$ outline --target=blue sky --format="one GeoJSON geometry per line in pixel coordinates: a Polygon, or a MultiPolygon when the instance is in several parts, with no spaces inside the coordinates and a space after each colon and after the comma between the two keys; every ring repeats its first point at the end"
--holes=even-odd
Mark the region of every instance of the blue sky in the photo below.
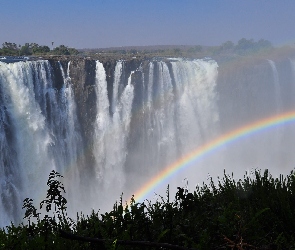
{"type": "Polygon", "coordinates": [[[281,45],[295,42],[295,0],[289,0],[0,0],[0,45],[4,42],[14,42],[21,45],[27,42],[35,42],[41,45],[50,45],[53,40],[56,46],[61,44],[77,48],[99,48],[119,46],[149,45],[218,45],[228,40],[235,42],[244,37],[248,39],[252,38],[256,40],[263,38],[269,40],[275,45],[281,45]]]}

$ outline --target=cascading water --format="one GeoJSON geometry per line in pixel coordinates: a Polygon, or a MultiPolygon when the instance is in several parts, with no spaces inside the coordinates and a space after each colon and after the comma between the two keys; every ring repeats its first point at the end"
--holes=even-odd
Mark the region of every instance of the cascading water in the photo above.
{"type": "Polygon", "coordinates": [[[6,144],[8,139],[11,145],[1,145],[1,148],[5,147],[12,153],[9,161],[5,160],[1,173],[1,203],[2,208],[0,220],[1,226],[8,221],[19,221],[20,217],[20,205],[25,195],[30,195],[33,199],[41,195],[39,187],[46,181],[48,173],[46,166],[54,165],[49,155],[48,148],[51,145],[52,141],[45,123],[45,117],[38,102],[39,98],[43,91],[42,87],[49,85],[50,83],[45,73],[48,67],[48,62],[32,62],[28,63],[20,62],[13,64],[7,64],[1,63],[1,93],[3,97],[1,105],[2,114],[4,113],[8,120],[1,121],[2,125],[7,129],[1,136],[7,137],[2,141],[6,144]],[[34,81],[38,81],[39,96],[35,94],[34,81]]]}
{"type": "MultiPolygon", "coordinates": [[[[295,89],[295,66],[294,59],[288,60],[289,69],[288,78],[278,62],[268,60],[230,72],[225,72],[226,65],[218,66],[214,59],[188,60],[173,58],[167,60],[144,61],[137,65],[121,60],[113,64],[97,61],[92,65],[90,61],[85,62],[85,75],[80,77],[81,69],[77,62],[39,61],[18,62],[10,64],[0,63],[0,227],[12,222],[20,222],[24,214],[21,210],[23,198],[32,197],[36,203],[45,197],[47,175],[53,169],[62,174],[69,204],[70,214],[82,210],[89,212],[90,208],[108,210],[123,191],[127,195],[126,200],[145,182],[165,167],[198,147],[222,134],[246,123],[293,109],[295,89]],[[282,84],[281,79],[288,82],[288,88],[282,84]],[[284,98],[287,91],[291,100],[284,98]]],[[[243,174],[247,168],[270,168],[278,164],[283,164],[287,170],[295,159],[291,151],[294,147],[295,133],[292,126],[275,129],[270,133],[260,134],[253,138],[244,138],[242,142],[234,146],[225,146],[221,150],[198,162],[196,166],[189,168],[168,181],[176,187],[186,178],[193,184],[205,181],[207,174],[220,175],[224,168],[243,174]]],[[[278,167],[277,173],[283,169],[278,167]]]]}
{"type": "Polygon", "coordinates": [[[39,201],[44,195],[46,190],[44,185],[51,170],[55,170],[66,176],[65,181],[65,185],[68,191],[70,204],[75,202],[74,193],[76,197],[79,180],[78,165],[78,157],[82,163],[78,148],[81,147],[81,139],[78,130],[75,111],[75,106],[69,78],[67,78],[62,70],[64,81],[63,87],[58,92],[53,86],[51,65],[46,61],[40,61],[36,62],[20,62],[12,64],[5,64],[1,63],[1,93],[3,97],[1,105],[1,109],[3,116],[1,122],[2,134],[3,138],[1,147],[5,147],[1,154],[6,152],[7,158],[1,168],[1,200],[0,205],[2,208],[0,218],[0,225],[7,224],[8,221],[18,221],[21,217],[21,205],[24,198],[29,197],[39,201]],[[16,212],[11,213],[11,211],[18,209],[16,212]],[[7,140],[9,140],[10,145],[7,145],[7,140]],[[5,217],[5,213],[10,214],[5,217]]]}
{"type": "Polygon", "coordinates": [[[59,92],[58,99],[59,107],[57,108],[59,112],[58,118],[51,130],[57,129],[54,134],[56,144],[55,144],[53,156],[57,166],[57,171],[63,175],[65,179],[65,186],[67,189],[67,197],[69,201],[69,206],[75,207],[79,207],[79,202],[77,198],[79,198],[80,180],[79,165],[84,165],[84,156],[80,154],[80,149],[82,146],[82,139],[80,133],[79,134],[80,129],[77,117],[76,106],[74,99],[74,94],[72,88],[70,75],[70,62],[68,62],[66,75],[60,61],[59,64],[63,80],[63,85],[59,92]]]}
{"type": "Polygon", "coordinates": [[[112,113],[115,113],[117,105],[119,89],[119,86],[122,74],[122,69],[123,63],[122,61],[118,61],[115,68],[115,77],[113,86],[113,90],[112,107],[112,113]]]}
{"type": "Polygon", "coordinates": [[[157,146],[156,150],[159,156],[156,165],[158,166],[162,165],[166,165],[175,157],[176,153],[176,146],[174,120],[174,105],[173,101],[174,97],[172,83],[168,67],[164,62],[157,63],[158,69],[158,87],[157,92],[158,98],[154,106],[154,127],[153,129],[155,132],[157,140],[157,146]]]}
{"type": "MultiPolygon", "coordinates": [[[[290,93],[291,91],[291,95],[295,94],[295,59],[289,59],[291,67],[292,72],[291,75],[292,80],[293,80],[291,89],[290,93]]],[[[293,104],[295,100],[294,99],[291,103],[293,104]]]]}
{"type": "MultiPolygon", "coordinates": [[[[290,70],[291,62],[287,59],[275,60],[262,60],[238,63],[234,68],[231,64],[231,69],[219,72],[219,83],[218,92],[220,97],[220,101],[218,101],[221,125],[221,131],[230,131],[241,126],[270,117],[274,117],[287,111],[294,110],[294,87],[295,79],[290,70]]],[[[264,129],[253,136],[246,136],[233,146],[224,147],[222,166],[229,172],[233,172],[237,176],[243,176],[245,169],[249,170],[254,168],[263,169],[269,169],[274,176],[289,173],[293,167],[293,163],[295,159],[292,152],[294,147],[294,128],[292,124],[264,129]]]]}
{"type": "MultiPolygon", "coordinates": [[[[145,101],[142,105],[144,108],[144,115],[136,111],[136,122],[134,122],[136,127],[132,126],[130,131],[132,140],[131,146],[129,146],[126,166],[133,170],[127,173],[132,182],[130,185],[134,189],[146,181],[146,177],[155,175],[163,169],[163,166],[167,166],[186,154],[191,150],[203,144],[219,132],[219,121],[217,105],[217,94],[215,88],[217,77],[217,63],[212,60],[195,60],[191,61],[175,59],[169,63],[160,61],[150,62],[148,66],[148,71],[145,78],[147,84],[145,101]],[[144,128],[144,132],[139,128],[144,128]]],[[[197,175],[197,172],[179,174],[175,183],[180,182],[186,177],[197,175]]]]}
{"type": "MultiPolygon", "coordinates": [[[[110,105],[108,97],[106,75],[103,64],[98,61],[96,63],[96,84],[97,106],[97,115],[94,128],[95,130],[93,151],[96,161],[96,169],[97,179],[99,179],[100,189],[98,192],[103,193],[107,196],[115,196],[119,197],[122,191],[125,180],[124,169],[124,165],[127,152],[126,151],[126,142],[128,135],[131,116],[131,110],[134,92],[133,91],[134,87],[131,83],[132,72],[129,77],[128,82],[120,96],[119,93],[120,82],[122,71],[122,61],[117,62],[115,69],[115,77],[113,87],[112,112],[114,113],[110,115],[109,108],[110,105]],[[106,192],[101,192],[103,190],[106,192]]],[[[103,200],[105,198],[102,194],[99,199],[103,200]]]]}
{"type": "Polygon", "coordinates": [[[277,69],[274,61],[270,60],[268,60],[269,63],[272,69],[274,80],[275,95],[276,107],[278,114],[282,109],[281,91],[280,89],[279,78],[277,69]]]}
{"type": "Polygon", "coordinates": [[[196,143],[199,145],[203,143],[214,136],[218,133],[218,124],[219,118],[217,106],[217,94],[215,90],[217,75],[217,65],[215,61],[210,61],[194,60],[196,61],[176,62],[172,62],[172,66],[176,84],[176,91],[178,98],[177,106],[179,125],[177,126],[181,145],[184,150],[184,154],[196,147],[196,143]]]}

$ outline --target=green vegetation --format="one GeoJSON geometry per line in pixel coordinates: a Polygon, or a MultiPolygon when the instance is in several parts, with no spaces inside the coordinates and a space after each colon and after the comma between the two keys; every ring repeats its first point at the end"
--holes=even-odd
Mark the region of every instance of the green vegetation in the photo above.
{"type": "Polygon", "coordinates": [[[2,44],[2,49],[0,49],[0,55],[10,55],[14,56],[18,55],[19,48],[18,47],[15,43],[6,42],[2,44]]]}
{"type": "Polygon", "coordinates": [[[20,55],[30,55],[45,54],[49,52],[50,52],[50,48],[47,46],[39,46],[38,44],[34,43],[28,44],[30,43],[27,43],[21,47],[20,50],[20,55]]]}
{"type": "Polygon", "coordinates": [[[75,55],[79,54],[78,50],[77,50],[73,48],[69,48],[63,45],[59,45],[61,46],[54,48],[52,52],[54,53],[52,54],[59,55],[75,55]]]}
{"type": "Polygon", "coordinates": [[[214,57],[224,56],[227,57],[232,57],[248,55],[259,52],[269,51],[269,50],[273,49],[271,42],[266,40],[262,39],[256,42],[252,39],[241,38],[235,45],[232,41],[225,42],[219,46],[208,46],[194,45],[190,46],[188,45],[184,45],[150,46],[136,46],[120,48],[92,49],[85,49],[81,51],[84,55],[91,56],[101,55],[108,56],[130,56],[135,57],[139,56],[160,57],[186,57],[191,58],[214,57]]]}
{"type": "Polygon", "coordinates": [[[256,42],[252,39],[246,40],[248,39],[242,38],[242,40],[241,38],[235,46],[234,43],[230,41],[228,41],[217,47],[213,49],[213,53],[215,54],[224,53],[224,52],[229,53],[234,53],[240,55],[245,55],[253,53],[258,53],[256,52],[265,50],[273,48],[272,47],[272,45],[269,41],[262,39],[256,42]]]}
{"type": "Polygon", "coordinates": [[[243,180],[235,181],[233,176],[226,175],[215,184],[212,180],[208,185],[204,184],[191,193],[185,188],[179,188],[173,201],[169,201],[169,187],[167,191],[167,198],[159,197],[158,201],[154,202],[137,203],[132,198],[129,204],[123,204],[122,199],[115,204],[112,211],[101,215],[97,211],[87,216],[81,214],[74,220],[68,217],[66,211],[66,200],[63,196],[64,190],[59,174],[53,171],[50,175],[47,184],[49,188],[45,199],[40,204],[40,209],[45,207],[46,212],[42,216],[35,207],[31,199],[25,199],[24,204],[26,224],[7,226],[5,230],[0,230],[0,249],[295,249],[295,176],[292,171],[287,177],[273,178],[266,170],[262,175],[259,171],[255,171],[252,178],[245,176],[243,180]]]}
{"type": "Polygon", "coordinates": [[[252,39],[241,38],[235,45],[232,41],[225,42],[219,46],[206,46],[196,45],[190,46],[186,45],[174,46],[170,45],[162,46],[146,46],[138,47],[134,46],[130,47],[124,47],[101,49],[86,49],[78,51],[77,49],[68,47],[64,45],[61,45],[50,50],[49,46],[42,46],[35,43],[26,43],[23,45],[18,45],[14,43],[6,42],[2,44],[2,48],[0,50],[0,56],[13,56],[46,55],[60,55],[73,56],[71,55],[89,56],[94,58],[104,56],[116,58],[146,57],[144,56],[153,57],[185,57],[192,58],[213,57],[217,57],[221,56],[226,57],[231,57],[248,55],[262,51],[267,51],[273,48],[269,41],[262,39],[256,42],[252,39]]]}
{"type": "Polygon", "coordinates": [[[18,45],[14,43],[8,42],[6,42],[2,44],[2,49],[0,49],[0,55],[3,56],[20,56],[41,55],[52,55],[50,54],[57,55],[76,55],[80,53],[74,48],[70,48],[64,45],[60,45],[59,47],[56,47],[51,51],[49,47],[47,46],[38,45],[37,43],[26,43],[23,45],[18,45]]]}

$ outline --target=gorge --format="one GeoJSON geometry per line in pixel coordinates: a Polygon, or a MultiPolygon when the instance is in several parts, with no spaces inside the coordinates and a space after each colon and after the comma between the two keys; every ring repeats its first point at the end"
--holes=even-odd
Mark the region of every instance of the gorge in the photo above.
{"type": "MultiPolygon", "coordinates": [[[[12,221],[18,223],[24,217],[21,209],[24,198],[29,197],[38,202],[45,196],[47,175],[54,169],[64,176],[64,183],[71,212],[106,209],[116,201],[123,191],[127,199],[146,182],[168,165],[200,146],[227,132],[256,121],[294,110],[295,106],[295,56],[270,56],[266,58],[255,57],[239,58],[227,61],[220,61],[209,58],[200,59],[160,58],[118,60],[110,59],[96,60],[88,58],[62,58],[10,63],[0,62],[0,227],[7,225],[12,221]]],[[[295,141],[294,122],[244,138],[233,145],[227,145],[169,180],[172,187],[184,185],[187,181],[193,185],[206,181],[208,173],[212,176],[222,175],[224,168],[228,172],[234,171],[238,176],[253,168],[270,169],[273,174],[288,173],[294,166],[295,156],[293,152],[295,141]]]]}

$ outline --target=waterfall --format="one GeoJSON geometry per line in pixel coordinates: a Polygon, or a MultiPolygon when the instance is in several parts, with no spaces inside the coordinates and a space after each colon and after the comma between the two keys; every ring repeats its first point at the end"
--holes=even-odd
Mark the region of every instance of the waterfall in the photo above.
{"type": "Polygon", "coordinates": [[[96,161],[96,171],[97,177],[102,185],[102,190],[109,193],[107,195],[111,193],[116,194],[118,198],[121,193],[125,181],[124,168],[125,159],[127,154],[126,149],[126,141],[128,137],[131,115],[131,110],[134,92],[133,91],[134,87],[131,83],[132,72],[129,77],[127,85],[120,96],[118,94],[120,80],[122,72],[122,61],[117,62],[115,70],[115,77],[113,87],[113,116],[109,112],[109,102],[107,90],[106,74],[102,63],[98,61],[96,63],[96,78],[97,114],[95,124],[95,136],[93,151],[96,161]]]}
{"type": "Polygon", "coordinates": [[[8,221],[18,222],[23,217],[21,209],[23,199],[27,197],[33,198],[37,202],[44,198],[46,190],[46,183],[50,170],[56,170],[65,176],[65,187],[68,191],[67,198],[74,203],[78,193],[79,183],[78,160],[80,165],[83,157],[78,154],[81,147],[81,138],[79,131],[73,94],[69,76],[65,74],[59,63],[64,82],[62,87],[58,92],[53,85],[52,69],[48,61],[37,61],[35,62],[21,62],[10,64],[1,63],[0,73],[1,93],[1,154],[2,162],[0,170],[1,190],[0,206],[2,211],[0,215],[0,225],[6,225],[8,221]]]}
{"type": "Polygon", "coordinates": [[[291,65],[293,78],[295,78],[295,59],[290,59],[289,58],[290,62],[291,65]]]}
{"type": "Polygon", "coordinates": [[[149,64],[149,73],[148,84],[147,103],[147,107],[150,112],[152,108],[151,103],[152,105],[152,92],[154,73],[153,75],[154,71],[154,64],[155,63],[151,62],[149,64]]]}
{"type": "Polygon", "coordinates": [[[175,127],[174,126],[174,99],[173,88],[171,79],[167,65],[163,62],[157,63],[158,69],[158,98],[154,106],[155,132],[157,136],[157,151],[160,156],[157,165],[167,165],[176,155],[175,127]]]}
{"type": "MultiPolygon", "coordinates": [[[[156,59],[139,61],[135,60],[127,61],[121,60],[109,62],[86,60],[75,60],[71,62],[50,60],[20,62],[7,64],[0,61],[0,226],[5,226],[11,221],[18,223],[23,219],[22,202],[26,197],[33,198],[36,205],[44,198],[47,187],[46,182],[49,172],[54,169],[62,174],[71,215],[78,211],[89,212],[91,208],[108,211],[124,191],[124,200],[128,198],[145,183],[177,160],[218,137],[247,123],[283,112],[292,108],[292,94],[284,95],[295,86],[295,59],[289,59],[287,67],[277,61],[265,60],[254,65],[243,64],[231,71],[227,71],[226,65],[219,65],[212,59],[200,59],[190,60],[174,58],[164,60],[156,59]]],[[[247,167],[270,168],[276,165],[283,165],[287,169],[295,161],[292,152],[295,134],[292,126],[282,127],[244,138],[233,146],[227,145],[169,179],[170,187],[176,188],[186,179],[192,184],[204,182],[208,173],[221,176],[224,168],[242,175],[247,167]]],[[[283,167],[273,168],[279,172],[283,167]]]]}
{"type": "MultiPolygon", "coordinates": [[[[43,61],[38,62],[20,62],[12,64],[7,64],[1,63],[1,90],[3,97],[1,107],[1,113],[9,117],[9,125],[10,135],[5,130],[2,135],[3,139],[2,142],[7,143],[7,136],[11,136],[10,141],[10,145],[1,145],[1,148],[6,147],[6,150],[10,150],[15,157],[8,162],[6,161],[2,167],[1,182],[1,205],[4,210],[0,215],[0,220],[1,224],[8,220],[19,221],[21,217],[19,210],[20,210],[22,200],[27,196],[38,199],[42,192],[40,188],[44,184],[51,169],[55,167],[54,163],[50,157],[48,150],[52,142],[50,135],[45,123],[45,117],[42,113],[40,106],[38,102],[39,96],[34,93],[34,83],[36,79],[40,85],[39,94],[42,95],[42,86],[51,85],[45,73],[48,68],[48,63],[43,61]],[[8,217],[4,216],[8,212],[8,217]]],[[[1,120],[2,127],[7,125],[8,120],[1,120]]]]}
{"type": "Polygon", "coordinates": [[[282,109],[282,104],[281,93],[279,79],[278,72],[275,64],[274,61],[270,60],[268,60],[269,63],[272,69],[274,79],[275,97],[276,106],[277,112],[278,114],[282,109]]]}
{"type": "MultiPolygon", "coordinates": [[[[268,60],[272,70],[274,80],[275,98],[275,103],[276,111],[279,115],[280,112],[282,112],[283,108],[281,93],[280,81],[279,80],[279,75],[274,61],[270,60],[268,60]]],[[[272,136],[273,138],[273,139],[270,143],[269,140],[268,139],[268,143],[269,143],[276,145],[280,147],[282,143],[281,142],[283,135],[283,130],[280,128],[279,128],[274,131],[272,136]]],[[[277,159],[281,157],[279,156],[275,157],[277,158],[277,159]]],[[[263,144],[267,145],[267,142],[263,144]]]]}
{"type": "Polygon", "coordinates": [[[183,153],[186,153],[198,145],[200,145],[218,133],[218,121],[219,119],[217,106],[216,102],[217,98],[217,94],[215,90],[217,75],[217,63],[212,61],[193,60],[195,61],[182,61],[172,62],[173,74],[175,79],[177,96],[178,98],[176,110],[177,110],[178,122],[177,128],[180,142],[183,153]]]}
{"type": "Polygon", "coordinates": [[[121,82],[122,71],[122,67],[123,63],[122,61],[118,61],[116,64],[115,69],[115,74],[113,88],[112,108],[112,113],[115,113],[116,108],[117,104],[118,95],[120,80],[121,82]]]}
{"type": "Polygon", "coordinates": [[[70,61],[67,65],[67,72],[65,73],[61,63],[58,61],[63,80],[63,85],[57,96],[59,105],[57,109],[59,112],[58,119],[54,123],[54,127],[51,128],[52,131],[57,128],[59,129],[54,132],[55,142],[53,157],[56,163],[58,172],[64,176],[65,187],[67,191],[67,197],[70,202],[69,207],[78,207],[79,188],[80,182],[79,165],[84,165],[83,155],[81,155],[80,150],[83,146],[80,131],[79,123],[77,118],[76,105],[70,77],[70,61]]]}
{"type": "Polygon", "coordinates": [[[94,154],[96,161],[97,165],[96,172],[97,178],[102,178],[103,173],[103,169],[106,161],[107,142],[106,141],[107,137],[107,133],[109,133],[110,122],[109,107],[109,102],[107,94],[107,87],[106,76],[103,64],[98,61],[96,63],[96,88],[97,102],[96,106],[97,110],[97,114],[95,127],[95,131],[94,150],[95,150],[94,154]]]}
{"type": "MultiPolygon", "coordinates": [[[[130,131],[132,140],[129,145],[126,167],[133,170],[128,172],[128,176],[132,181],[133,190],[142,183],[162,170],[164,166],[168,166],[180,157],[185,155],[192,150],[206,142],[219,132],[219,119],[217,105],[217,94],[215,89],[217,77],[217,63],[211,60],[193,60],[191,61],[178,59],[170,62],[156,61],[148,63],[148,76],[144,107],[145,111],[143,115],[136,111],[136,127],[133,126],[130,131]]],[[[170,180],[172,182],[178,183],[192,173],[186,172],[177,176],[175,180],[170,180]]]]}

